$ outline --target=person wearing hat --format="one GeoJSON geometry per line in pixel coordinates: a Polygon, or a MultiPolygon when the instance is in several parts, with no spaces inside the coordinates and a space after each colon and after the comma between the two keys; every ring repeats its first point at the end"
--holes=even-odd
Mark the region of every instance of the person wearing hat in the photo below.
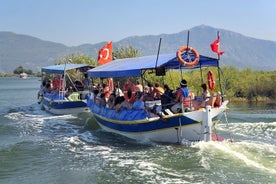
{"type": "Polygon", "coordinates": [[[185,108],[189,108],[191,105],[191,103],[190,102],[193,95],[190,92],[187,86],[187,81],[184,79],[182,79],[180,83],[180,87],[177,92],[177,95],[175,101],[177,101],[177,103],[173,106],[171,108],[172,112],[177,113],[178,113],[180,109],[181,111],[181,105],[180,101],[182,100],[183,104],[185,108]]]}

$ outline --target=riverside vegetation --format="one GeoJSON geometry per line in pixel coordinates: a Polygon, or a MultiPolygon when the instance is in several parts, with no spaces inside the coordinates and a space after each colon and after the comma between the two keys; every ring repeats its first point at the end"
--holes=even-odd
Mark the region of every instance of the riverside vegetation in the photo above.
{"type": "MultiPolygon", "coordinates": [[[[181,78],[185,78],[189,84],[189,88],[195,91],[196,94],[201,94],[201,89],[200,84],[197,82],[199,81],[207,83],[207,71],[212,70],[216,77],[216,88],[220,89],[219,85],[225,85],[221,87],[226,91],[227,97],[229,99],[236,102],[243,101],[254,101],[258,102],[263,101],[268,101],[275,102],[276,98],[276,71],[254,71],[248,68],[241,70],[233,66],[226,66],[218,70],[215,68],[204,68],[200,71],[196,70],[185,72],[185,71],[181,73],[173,71],[168,71],[165,76],[159,77],[152,75],[148,75],[147,78],[150,81],[157,81],[163,84],[169,84],[171,88],[176,89],[178,86],[181,78]],[[221,84],[218,83],[219,76],[221,79],[221,84]]],[[[93,58],[84,54],[70,54],[61,59],[55,61],[55,63],[63,63],[69,59],[73,63],[85,63],[89,64],[93,66],[98,66],[97,61],[93,58]]],[[[136,57],[141,56],[141,52],[131,46],[116,48],[113,51],[113,57],[117,59],[131,57],[136,57]]],[[[15,69],[13,74],[1,74],[0,72],[0,77],[7,77],[18,76],[19,70],[27,71],[21,65],[15,69]]],[[[40,72],[32,73],[31,76],[37,77],[41,76],[40,72]]],[[[123,80],[118,82],[123,83],[123,80]]]]}

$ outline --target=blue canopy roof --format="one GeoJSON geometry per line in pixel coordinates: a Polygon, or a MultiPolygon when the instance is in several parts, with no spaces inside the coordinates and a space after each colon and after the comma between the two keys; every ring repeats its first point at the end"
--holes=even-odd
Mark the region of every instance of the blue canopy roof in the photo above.
{"type": "Polygon", "coordinates": [[[90,65],[84,64],[66,64],[66,68],[64,63],[59,65],[55,65],[44,67],[41,69],[41,72],[43,72],[55,74],[64,74],[64,68],[67,72],[68,70],[77,69],[87,69],[83,71],[85,71],[92,68],[90,65]]]}
{"type": "MultiPolygon", "coordinates": [[[[124,77],[137,76],[141,76],[141,71],[143,70],[156,68],[156,61],[157,57],[156,55],[153,55],[149,56],[140,57],[132,58],[128,58],[115,60],[106,64],[97,67],[87,71],[88,75],[92,77],[100,77],[104,78],[109,77],[124,77]]],[[[163,66],[167,69],[171,69],[188,68],[196,68],[204,66],[217,66],[218,64],[218,59],[208,57],[200,55],[200,59],[198,63],[198,64],[193,67],[187,67],[183,65],[180,64],[177,58],[175,53],[171,53],[173,54],[167,54],[159,55],[157,63],[157,67],[163,66]]],[[[182,53],[182,57],[186,60],[184,55],[182,53]]],[[[191,59],[194,59],[194,56],[192,54],[191,59]]]]}

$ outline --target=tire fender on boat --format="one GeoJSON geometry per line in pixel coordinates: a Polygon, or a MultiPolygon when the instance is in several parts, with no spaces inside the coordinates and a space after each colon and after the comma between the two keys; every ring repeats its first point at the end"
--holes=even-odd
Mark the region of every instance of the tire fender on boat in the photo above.
{"type": "Polygon", "coordinates": [[[213,91],[215,88],[215,77],[213,72],[209,70],[207,74],[208,84],[209,89],[213,91]]]}
{"type": "Polygon", "coordinates": [[[199,61],[200,56],[197,50],[189,46],[183,46],[178,49],[176,54],[177,58],[182,65],[187,66],[195,66],[199,61]],[[187,52],[190,51],[194,54],[194,60],[190,61],[191,62],[186,62],[182,57],[182,52],[187,52]]]}
{"type": "Polygon", "coordinates": [[[129,101],[127,102],[132,102],[134,101],[136,97],[136,93],[135,86],[132,82],[129,81],[125,83],[123,90],[125,100],[129,101]],[[129,98],[128,92],[131,91],[131,95],[129,98]]]}

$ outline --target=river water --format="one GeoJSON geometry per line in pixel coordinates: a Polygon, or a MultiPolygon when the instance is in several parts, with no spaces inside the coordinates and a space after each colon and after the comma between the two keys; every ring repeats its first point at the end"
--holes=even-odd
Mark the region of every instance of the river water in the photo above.
{"type": "Polygon", "coordinates": [[[221,142],[195,143],[191,145],[183,144],[160,144],[148,142],[138,142],[116,135],[102,131],[96,124],[91,116],[86,114],[75,116],[70,115],[62,116],[54,116],[42,110],[36,101],[37,93],[40,83],[39,78],[22,79],[18,78],[0,78],[0,184],[66,184],[123,183],[127,184],[162,183],[236,183],[240,184],[245,183],[276,183],[276,105],[272,103],[259,105],[253,104],[236,105],[230,104],[226,119],[223,115],[216,129],[218,133],[228,139],[233,138],[235,142],[221,142]]]}

